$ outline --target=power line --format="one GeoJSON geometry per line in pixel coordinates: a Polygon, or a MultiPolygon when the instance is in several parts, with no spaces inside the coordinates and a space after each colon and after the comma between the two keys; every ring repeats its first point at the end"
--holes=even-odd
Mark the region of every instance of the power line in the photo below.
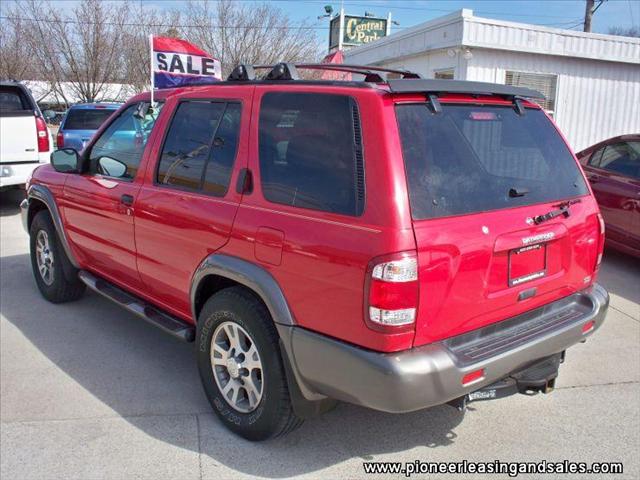
{"type": "MultiPolygon", "coordinates": [[[[235,29],[240,30],[263,29],[265,28],[283,30],[327,30],[329,25],[293,24],[286,26],[274,26],[266,27],[262,25],[223,25],[191,24],[153,23],[145,25],[154,28],[199,28],[204,27],[212,29],[235,29]]],[[[58,19],[36,18],[12,16],[0,16],[0,20],[5,20],[50,23],[86,25],[93,25],[97,24],[122,27],[138,27],[141,25],[137,23],[101,22],[86,21],[82,21],[70,19],[58,19]]],[[[541,26],[546,26],[571,29],[578,19],[565,22],[543,23],[535,24],[541,26]],[[565,26],[570,24],[571,27],[565,26]]],[[[400,30],[410,28],[409,26],[400,26],[393,29],[400,30]]],[[[579,19],[580,23],[583,20],[579,19]]]]}
{"type": "MultiPolygon", "coordinates": [[[[218,25],[196,24],[176,24],[155,23],[145,25],[150,27],[183,28],[199,28],[204,27],[214,29],[262,29],[266,28],[273,29],[289,30],[298,29],[305,30],[318,29],[324,30],[329,29],[327,25],[322,26],[301,24],[292,24],[288,26],[241,25],[218,25]]],[[[48,23],[74,24],[83,25],[94,25],[96,24],[123,27],[140,27],[139,23],[98,22],[90,21],[81,21],[69,19],[55,19],[35,18],[11,16],[0,16],[0,20],[9,20],[48,23]]],[[[396,27],[399,28],[408,28],[406,27],[396,27]]]]}

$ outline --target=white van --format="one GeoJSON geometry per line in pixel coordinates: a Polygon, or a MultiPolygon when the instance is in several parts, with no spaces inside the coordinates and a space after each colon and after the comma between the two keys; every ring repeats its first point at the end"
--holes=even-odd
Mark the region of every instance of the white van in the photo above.
{"type": "Polygon", "coordinates": [[[48,162],[53,145],[52,139],[44,118],[27,87],[21,83],[10,81],[0,81],[0,188],[4,189],[13,186],[24,185],[28,177],[35,167],[48,162]]]}

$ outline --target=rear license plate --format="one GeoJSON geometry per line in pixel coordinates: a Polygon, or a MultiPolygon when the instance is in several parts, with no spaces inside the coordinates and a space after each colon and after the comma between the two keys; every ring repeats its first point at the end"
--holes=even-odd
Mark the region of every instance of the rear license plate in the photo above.
{"type": "Polygon", "coordinates": [[[509,267],[508,282],[509,286],[514,286],[543,277],[546,273],[546,244],[537,244],[514,249],[509,252],[509,267]]]}

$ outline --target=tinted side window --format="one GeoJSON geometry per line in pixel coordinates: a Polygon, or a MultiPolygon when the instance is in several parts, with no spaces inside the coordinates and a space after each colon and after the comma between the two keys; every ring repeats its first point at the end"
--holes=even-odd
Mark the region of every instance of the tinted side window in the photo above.
{"type": "Polygon", "coordinates": [[[179,105],[173,119],[163,146],[157,176],[158,183],[196,190],[201,187],[205,165],[209,157],[214,133],[217,128],[225,108],[225,103],[219,103],[207,101],[187,101],[179,105]]]}
{"type": "Polygon", "coordinates": [[[600,163],[600,160],[604,151],[606,147],[603,147],[592,154],[587,164],[594,167],[598,167],[600,163]]]}
{"type": "Polygon", "coordinates": [[[607,146],[604,151],[601,159],[599,163],[599,168],[617,173],[625,176],[636,177],[640,176],[640,142],[625,142],[607,146]]]}
{"type": "Polygon", "coordinates": [[[162,108],[163,103],[158,103],[153,110],[148,110],[143,118],[139,118],[136,114],[141,104],[134,104],[125,109],[107,128],[93,146],[90,153],[90,171],[109,175],[109,172],[101,171],[100,165],[113,164],[112,160],[125,165],[124,174],[116,176],[126,179],[133,179],[137,172],[146,144],[162,108]]]}
{"type": "Polygon", "coordinates": [[[265,94],[262,100],[259,122],[259,144],[260,170],[262,189],[266,199],[276,203],[349,215],[361,215],[364,203],[364,177],[361,136],[358,110],[355,101],[348,96],[299,93],[273,93],[265,94]]]}
{"type": "Polygon", "coordinates": [[[210,158],[206,166],[203,188],[205,192],[218,196],[224,196],[227,191],[236,154],[238,146],[240,128],[241,112],[241,105],[238,103],[228,103],[217,130],[213,139],[213,144],[210,158]]]}

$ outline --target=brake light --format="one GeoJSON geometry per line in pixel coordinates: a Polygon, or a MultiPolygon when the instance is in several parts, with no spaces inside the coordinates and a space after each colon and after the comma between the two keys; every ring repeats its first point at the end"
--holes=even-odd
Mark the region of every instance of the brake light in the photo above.
{"type": "Polygon", "coordinates": [[[598,251],[596,263],[594,270],[596,271],[598,270],[602,260],[604,248],[605,238],[605,225],[603,217],[599,212],[597,216],[599,224],[599,230],[598,251]]]}
{"type": "Polygon", "coordinates": [[[62,132],[60,131],[59,130],[56,136],[56,148],[60,149],[64,147],[64,136],[62,132]]]}
{"type": "Polygon", "coordinates": [[[42,117],[36,116],[35,118],[37,134],[38,148],[38,152],[42,153],[44,152],[48,152],[50,148],[49,136],[49,132],[46,123],[42,117]]]}
{"type": "Polygon", "coordinates": [[[376,330],[392,333],[410,330],[414,328],[419,297],[419,290],[417,264],[417,258],[415,252],[403,252],[401,253],[375,258],[370,262],[367,274],[367,287],[368,295],[364,314],[368,326],[376,330]]]}

